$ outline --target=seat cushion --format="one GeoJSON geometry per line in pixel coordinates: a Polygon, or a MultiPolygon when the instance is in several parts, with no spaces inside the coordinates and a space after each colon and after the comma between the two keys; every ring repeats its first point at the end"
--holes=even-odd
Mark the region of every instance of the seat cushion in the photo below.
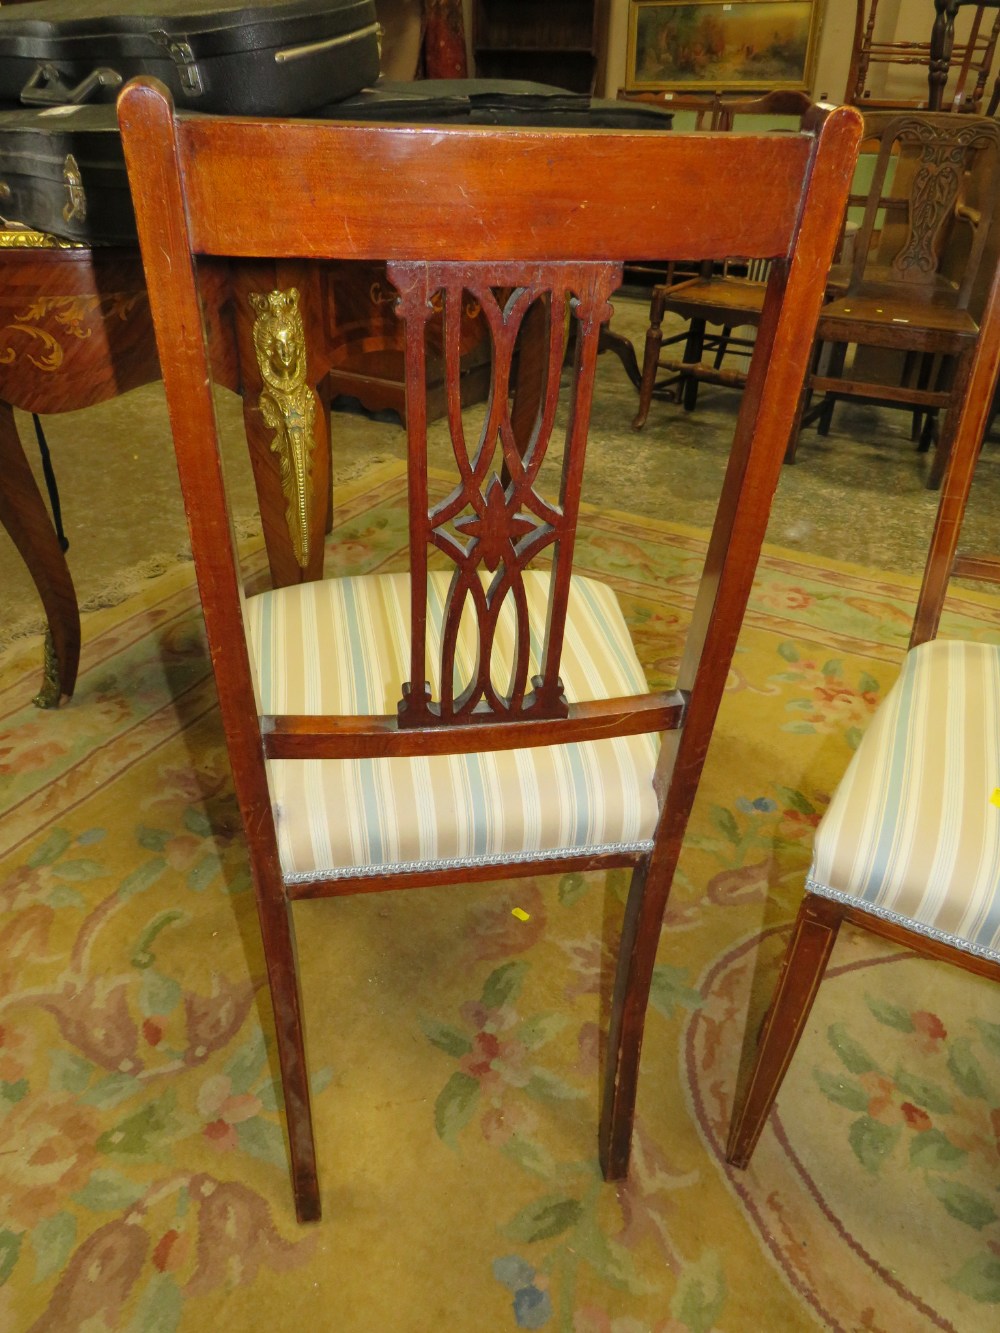
{"type": "MultiPolygon", "coordinates": [[[[644,735],[577,744],[460,755],[354,760],[281,760],[268,763],[282,868],[288,882],[407,869],[507,863],[589,849],[648,850],[658,810],[652,783],[659,738],[644,735]]],[[[267,592],[247,600],[246,620],[263,713],[394,714],[409,667],[409,576],[402,573],[319,581],[267,592]]],[[[573,578],[561,672],[567,698],[572,702],[646,693],[647,685],[614,593],[603,584],[581,577],[573,578]]],[[[439,698],[439,633],[450,574],[437,572],[428,577],[428,666],[433,696],[439,698]]],[[[537,674],[549,578],[540,572],[526,575],[531,634],[532,672],[537,674]]],[[[464,621],[456,658],[456,677],[466,680],[476,657],[473,627],[464,621]]],[[[509,662],[514,622],[509,597],[500,615],[496,661],[509,662]]]]}
{"type": "Polygon", "coordinates": [[[1000,786],[1000,647],[936,639],[909,652],[899,678],[880,707],[817,830],[808,888],[988,958],[1000,958],[1000,808],[990,800],[1000,786]]]}

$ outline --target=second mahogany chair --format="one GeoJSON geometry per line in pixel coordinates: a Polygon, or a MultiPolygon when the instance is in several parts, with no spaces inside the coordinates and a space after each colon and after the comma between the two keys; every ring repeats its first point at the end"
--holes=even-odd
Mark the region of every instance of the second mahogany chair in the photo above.
{"type": "MultiPolygon", "coordinates": [[[[663,911],[750,588],[801,383],[859,138],[860,118],[852,108],[831,112],[820,132],[774,137],[349,125],[177,116],[163,87],[141,80],[122,92],[119,116],[223,723],[250,857],[274,1011],[298,1217],[314,1220],[321,1210],[292,922],[318,896],[617,866],[633,866],[612,1002],[599,1147],[604,1174],[620,1178],[627,1169],[643,1023],[663,911]],[[226,502],[196,268],[224,256],[386,260],[407,332],[409,570],[334,579],[244,597],[226,502]],[[650,692],[612,589],[572,570],[598,340],[626,257],[699,251],[713,260],[738,251],[773,263],[758,341],[676,690],[650,692]],[[485,310],[493,338],[493,390],[478,438],[467,440],[458,389],[461,312],[471,298],[485,310]],[[452,474],[441,486],[428,468],[424,360],[428,317],[443,306],[452,474]],[[540,303],[549,312],[547,371],[529,432],[512,427],[509,391],[514,348],[525,315],[540,303]],[[553,444],[568,319],[577,325],[565,437],[553,444]]],[[[269,407],[290,464],[308,462],[310,399],[296,389],[296,290],[255,293],[275,386],[269,407]]]]}
{"type": "Polygon", "coordinates": [[[1000,269],[994,277],[941,496],[906,660],[899,678],[877,712],[816,831],[813,858],[802,902],[750,1072],[736,1095],[726,1159],[735,1166],[747,1167],[804,1029],[842,923],[849,922],[919,953],[1000,981],[1000,812],[992,802],[1000,775],[1000,645],[935,639],[950,577],[955,574],[1000,583],[1000,558],[957,554],[960,530],[1000,370],[1000,269]]]}

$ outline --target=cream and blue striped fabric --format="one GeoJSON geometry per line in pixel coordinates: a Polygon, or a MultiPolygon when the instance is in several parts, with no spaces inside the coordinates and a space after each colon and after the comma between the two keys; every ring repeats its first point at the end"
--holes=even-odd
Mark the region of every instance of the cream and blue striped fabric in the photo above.
{"type": "Polygon", "coordinates": [[[1000,960],[1000,808],[990,800],[1000,787],[1000,646],[935,639],[909,652],[899,678],[880,707],[817,830],[808,890],[841,901],[984,957],[1000,960]]]}
{"type": "MultiPolygon", "coordinates": [[[[467,864],[503,864],[587,849],[643,851],[649,849],[658,811],[652,783],[659,737],[643,735],[576,744],[462,755],[354,760],[280,760],[267,764],[285,882],[467,864]]],[[[325,580],[271,591],[246,599],[245,617],[262,712],[278,714],[395,714],[403,681],[409,678],[409,577],[404,573],[325,580]]],[[[571,702],[646,693],[648,688],[614,593],[602,583],[576,576],[572,582],[560,676],[571,702]]],[[[440,628],[450,574],[433,572],[428,579],[428,676],[434,697],[439,697],[440,628]]],[[[537,674],[547,601],[548,574],[530,571],[525,578],[531,628],[531,674],[537,674]]],[[[515,620],[509,596],[500,616],[493,662],[510,662],[515,620]]],[[[464,682],[476,657],[471,616],[462,622],[455,675],[464,682]]]]}

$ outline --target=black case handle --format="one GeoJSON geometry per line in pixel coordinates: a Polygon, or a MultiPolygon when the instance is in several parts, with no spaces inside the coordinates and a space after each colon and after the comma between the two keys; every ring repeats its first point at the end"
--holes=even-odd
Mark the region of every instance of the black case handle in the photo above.
{"type": "Polygon", "coordinates": [[[101,88],[118,88],[124,79],[116,70],[106,67],[96,68],[84,79],[74,87],[69,87],[63,80],[63,75],[56,65],[50,62],[40,62],[21,92],[20,99],[23,104],[45,106],[73,104],[77,105],[87,102],[95,91],[101,88]]]}

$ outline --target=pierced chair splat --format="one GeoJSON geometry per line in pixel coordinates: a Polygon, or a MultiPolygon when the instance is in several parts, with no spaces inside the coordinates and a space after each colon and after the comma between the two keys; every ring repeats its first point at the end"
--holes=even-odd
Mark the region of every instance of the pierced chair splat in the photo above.
{"type": "Polygon", "coordinates": [[[219,700],[253,874],[276,1025],[297,1215],[318,1218],[320,1199],[293,931],[293,901],[327,895],[616,866],[633,867],[612,999],[598,1152],[606,1176],[622,1177],[628,1164],[643,1022],[663,911],[739,629],[808,359],[802,329],[814,326],[857,149],[861,118],[850,108],[817,115],[815,130],[779,138],[473,128],[395,127],[177,116],[160,86],[140,80],[122,92],[119,114],[219,700]],[[226,502],[195,274],[201,255],[386,260],[406,325],[409,567],[385,574],[333,578],[244,598],[226,502]],[[773,262],[759,338],[676,690],[650,691],[613,591],[573,569],[598,339],[623,262],[650,253],[691,253],[699,240],[711,259],[739,250],[773,262]],[[468,439],[460,401],[460,310],[469,297],[481,304],[493,338],[492,389],[479,439],[468,439]],[[442,485],[427,464],[425,326],[431,309],[443,309],[451,481],[442,485]],[[518,329],[541,310],[548,350],[533,418],[514,429],[509,388],[518,329]],[[260,210],[257,180],[264,175],[276,200],[308,199],[309,207],[260,210]],[[562,376],[568,313],[576,328],[572,374],[562,376]],[[559,460],[554,440],[560,391],[569,396],[559,460]],[[747,199],[737,218],[723,204],[734,186],[747,199]]]}

